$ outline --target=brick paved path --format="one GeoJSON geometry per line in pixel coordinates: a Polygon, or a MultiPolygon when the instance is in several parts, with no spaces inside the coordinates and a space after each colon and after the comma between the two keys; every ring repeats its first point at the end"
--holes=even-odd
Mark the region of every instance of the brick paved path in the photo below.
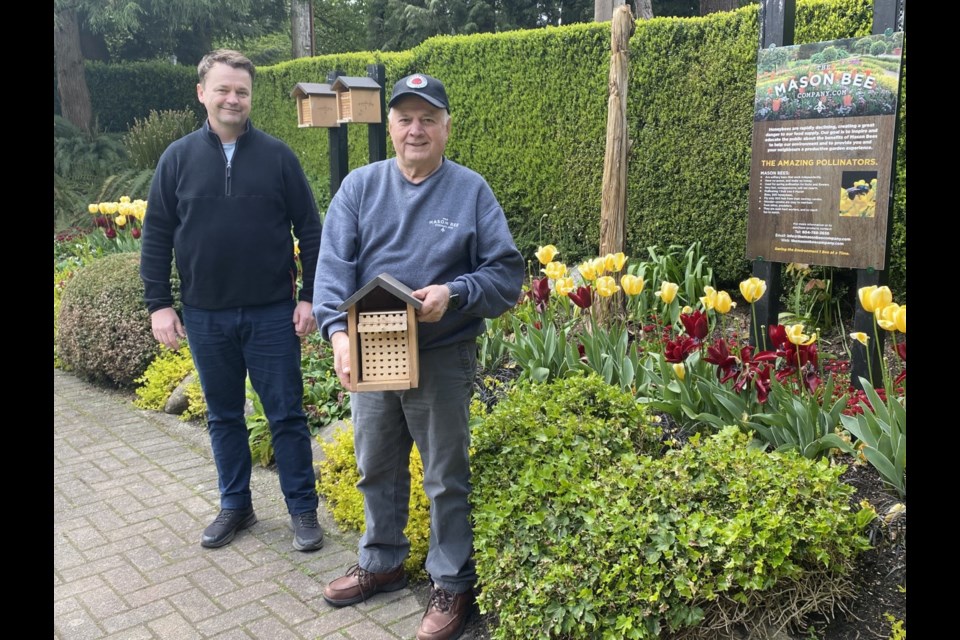
{"type": "MultiPolygon", "coordinates": [[[[327,535],[324,549],[308,554],[292,549],[288,518],[275,473],[255,466],[252,485],[258,524],[240,533],[228,547],[204,550],[199,544],[202,529],[217,515],[219,505],[215,470],[205,429],[161,413],[139,410],[130,403],[130,395],[91,386],[64,372],[54,370],[54,638],[64,640],[108,639],[115,640],[215,638],[219,640],[355,639],[375,640],[413,637],[423,611],[424,590],[407,588],[391,594],[379,594],[368,602],[340,609],[329,607],[321,597],[322,586],[356,562],[357,534],[338,532],[321,503],[320,517],[327,535]]],[[[464,640],[474,636],[469,628],[464,640]]]]}

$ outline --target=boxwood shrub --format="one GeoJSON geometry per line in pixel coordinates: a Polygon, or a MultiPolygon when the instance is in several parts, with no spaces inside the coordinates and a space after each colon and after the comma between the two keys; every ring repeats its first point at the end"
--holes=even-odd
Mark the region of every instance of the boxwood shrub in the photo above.
{"type": "Polygon", "coordinates": [[[157,353],[159,346],[152,334],[149,316],[144,301],[144,288],[139,276],[140,254],[136,252],[109,254],[80,268],[67,283],[62,293],[55,344],[56,353],[65,366],[86,379],[123,386],[132,386],[137,378],[141,376],[157,353]]]}
{"type": "Polygon", "coordinates": [[[749,637],[760,637],[772,624],[777,628],[801,623],[806,615],[834,608],[851,590],[849,575],[855,555],[869,546],[861,531],[875,515],[869,508],[854,512],[848,502],[854,488],[838,481],[843,468],[789,454],[769,454],[748,447],[748,438],[734,427],[661,454],[656,429],[632,397],[592,376],[515,389],[474,427],[474,509],[477,570],[482,590],[478,600],[482,611],[491,615],[494,638],[658,638],[677,631],[699,637],[731,637],[733,625],[742,625],[749,637]]]}

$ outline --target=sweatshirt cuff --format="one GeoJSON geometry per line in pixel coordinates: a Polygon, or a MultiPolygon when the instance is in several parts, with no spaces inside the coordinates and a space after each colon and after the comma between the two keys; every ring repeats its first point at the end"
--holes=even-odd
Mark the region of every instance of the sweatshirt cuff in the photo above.
{"type": "Polygon", "coordinates": [[[328,342],[330,342],[333,334],[337,333],[339,331],[347,332],[347,323],[339,321],[329,324],[325,329],[326,336],[324,336],[328,342]]]}

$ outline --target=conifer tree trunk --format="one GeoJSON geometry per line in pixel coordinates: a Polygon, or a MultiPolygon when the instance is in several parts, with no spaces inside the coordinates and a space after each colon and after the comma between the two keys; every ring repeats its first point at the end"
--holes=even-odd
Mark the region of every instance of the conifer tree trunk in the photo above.
{"type": "Polygon", "coordinates": [[[81,52],[78,19],[75,9],[66,8],[55,11],[54,34],[55,66],[62,114],[70,122],[88,134],[92,131],[93,119],[90,95],[86,81],[83,56],[81,52]]]}
{"type": "Polygon", "coordinates": [[[294,58],[309,57],[314,55],[312,24],[312,0],[291,0],[291,22],[292,54],[294,58]]]}

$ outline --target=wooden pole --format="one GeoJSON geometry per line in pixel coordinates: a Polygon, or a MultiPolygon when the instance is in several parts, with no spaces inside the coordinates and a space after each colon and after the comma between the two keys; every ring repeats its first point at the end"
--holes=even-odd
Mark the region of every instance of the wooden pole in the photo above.
{"type": "MultiPolygon", "coordinates": [[[[873,314],[866,312],[861,305],[857,296],[855,300],[854,331],[866,333],[871,338],[866,348],[854,343],[852,351],[851,370],[851,383],[855,388],[862,389],[860,378],[868,379],[875,389],[883,386],[882,371],[883,363],[882,356],[884,349],[886,331],[879,331],[875,337],[873,314]]],[[[904,30],[905,12],[905,0],[875,0],[874,9],[873,34],[882,34],[888,29],[899,31],[904,30]]],[[[856,271],[856,290],[869,286],[885,286],[889,279],[887,270],[860,269],[856,271]]],[[[888,193],[886,244],[885,257],[889,260],[894,213],[894,182],[890,186],[888,193]]],[[[899,119],[898,115],[894,127],[894,141],[891,165],[895,176],[899,119]]],[[[900,104],[898,99],[897,111],[899,115],[900,104]]]]}
{"type": "MultiPolygon", "coordinates": [[[[609,86],[607,130],[602,189],[600,236],[600,256],[624,251],[626,243],[626,192],[629,145],[627,119],[627,94],[629,75],[629,40],[635,30],[635,24],[629,5],[621,5],[614,13],[611,29],[611,62],[609,76],[609,86]]],[[[598,307],[598,318],[602,321],[610,316],[614,305],[622,305],[622,295],[602,300],[598,307]]]]}
{"type": "MultiPolygon", "coordinates": [[[[755,321],[752,317],[749,333],[750,344],[761,350],[768,342],[764,339],[770,327],[779,323],[779,301],[781,293],[781,264],[758,257],[752,265],[752,274],[766,282],[766,293],[761,299],[754,303],[755,321]]],[[[762,0],[759,9],[760,32],[759,37],[759,46],[762,50],[772,44],[778,46],[788,46],[794,44],[795,0],[762,0]]]]}
{"type": "Polygon", "coordinates": [[[367,75],[381,86],[379,94],[379,107],[381,115],[380,122],[368,124],[368,143],[369,161],[373,163],[387,158],[386,137],[386,122],[385,93],[386,85],[385,64],[380,63],[367,65],[367,75]]]}
{"type": "MultiPolygon", "coordinates": [[[[330,171],[329,185],[331,198],[336,194],[343,180],[349,171],[348,156],[348,126],[340,125],[328,128],[328,136],[330,171]]],[[[327,74],[327,83],[334,83],[337,77],[345,75],[343,71],[337,70],[327,74]]]]}

